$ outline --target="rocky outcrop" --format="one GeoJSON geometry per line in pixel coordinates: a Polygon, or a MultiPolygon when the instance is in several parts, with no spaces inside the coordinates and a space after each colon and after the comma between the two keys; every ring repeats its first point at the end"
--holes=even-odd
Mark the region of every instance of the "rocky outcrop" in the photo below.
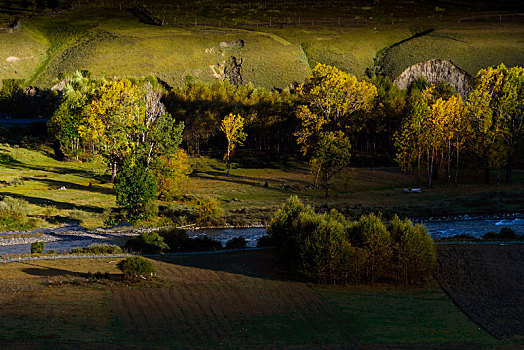
{"type": "Polygon", "coordinates": [[[242,70],[242,66],[243,60],[242,58],[238,59],[232,55],[225,66],[224,73],[224,77],[233,85],[239,86],[243,83],[242,70]]]}
{"type": "Polygon", "coordinates": [[[401,89],[405,89],[409,87],[413,81],[419,78],[423,78],[431,83],[446,82],[453,86],[458,93],[464,98],[468,96],[472,89],[473,78],[466,72],[453,64],[450,60],[433,59],[428,61],[415,64],[405,69],[393,82],[401,89]]]}

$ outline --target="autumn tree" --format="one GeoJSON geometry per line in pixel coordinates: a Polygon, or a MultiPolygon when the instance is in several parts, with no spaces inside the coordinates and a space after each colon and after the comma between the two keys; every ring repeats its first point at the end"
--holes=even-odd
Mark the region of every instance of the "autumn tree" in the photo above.
{"type": "Polygon", "coordinates": [[[524,69],[520,67],[507,68],[502,64],[495,68],[491,67],[477,72],[475,89],[469,97],[468,102],[470,113],[471,126],[476,137],[474,151],[484,162],[485,182],[489,182],[489,168],[500,168],[505,162],[507,181],[511,182],[511,177],[515,147],[521,138],[524,124],[524,69]]]}
{"type": "Polygon", "coordinates": [[[96,82],[89,79],[88,75],[77,70],[69,79],[63,90],[61,91],[57,108],[48,123],[48,130],[57,143],[61,151],[67,156],[78,160],[80,154],[85,153],[85,149],[88,145],[82,140],[79,129],[84,110],[89,103],[90,97],[96,86],[96,82]]]}
{"type": "Polygon", "coordinates": [[[440,84],[435,86],[428,86],[421,94],[412,96],[410,113],[395,136],[395,144],[398,149],[396,159],[400,166],[406,169],[412,169],[416,164],[419,184],[420,182],[421,168],[425,163],[428,183],[432,187],[434,174],[445,167],[448,180],[451,182],[451,166],[453,158],[455,158],[455,184],[458,180],[458,175],[460,152],[465,148],[469,135],[466,119],[466,107],[460,96],[445,87],[445,85],[440,84]]]}
{"type": "Polygon", "coordinates": [[[147,168],[153,158],[161,155],[169,156],[175,153],[180,143],[183,127],[183,123],[176,123],[174,118],[166,112],[163,103],[161,102],[162,92],[159,87],[154,87],[150,81],[140,84],[135,84],[125,78],[119,81],[109,81],[95,91],[79,127],[80,135],[91,142],[104,157],[107,161],[111,168],[113,181],[117,173],[117,166],[123,163],[126,158],[130,157],[142,162],[147,168]]]}
{"type": "Polygon", "coordinates": [[[246,139],[247,135],[243,130],[244,124],[244,118],[238,115],[231,113],[222,120],[220,129],[226,136],[228,142],[225,156],[227,173],[229,177],[231,163],[230,162],[231,157],[233,152],[237,145],[243,145],[243,141],[246,139]]]}
{"type": "Polygon", "coordinates": [[[156,160],[154,167],[154,172],[157,182],[157,186],[160,197],[165,200],[172,200],[177,197],[185,179],[192,171],[191,165],[189,163],[187,153],[182,149],[178,149],[174,155],[170,156],[159,156],[156,160]]]}
{"type": "Polygon", "coordinates": [[[333,177],[334,176],[349,166],[351,154],[350,152],[351,146],[348,137],[341,131],[334,132],[322,132],[315,148],[310,162],[312,169],[316,170],[317,178],[320,173],[324,182],[326,198],[329,196],[330,184],[333,177]]]}
{"type": "Polygon", "coordinates": [[[361,117],[357,112],[369,111],[374,105],[374,100],[377,95],[377,89],[373,84],[363,81],[358,81],[356,77],[348,73],[343,72],[334,67],[322,64],[318,64],[303,84],[298,88],[298,92],[305,103],[297,108],[296,114],[301,123],[300,130],[296,132],[297,142],[301,147],[304,154],[315,145],[321,131],[333,131],[340,130],[351,133],[359,130],[363,125],[361,117]]]}

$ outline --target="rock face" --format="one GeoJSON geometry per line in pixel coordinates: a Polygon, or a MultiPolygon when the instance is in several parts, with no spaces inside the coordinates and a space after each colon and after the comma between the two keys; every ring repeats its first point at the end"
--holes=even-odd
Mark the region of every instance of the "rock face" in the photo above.
{"type": "Polygon", "coordinates": [[[453,86],[458,93],[464,98],[468,96],[472,89],[472,82],[473,78],[466,72],[453,64],[450,60],[433,59],[425,62],[418,63],[405,69],[393,82],[401,89],[405,89],[409,87],[412,82],[418,78],[423,78],[431,83],[446,82],[453,86]]]}
{"type": "Polygon", "coordinates": [[[238,59],[232,55],[227,63],[226,61],[224,71],[224,78],[226,79],[233,85],[239,86],[243,83],[242,70],[242,62],[243,62],[242,58],[238,59]]]}

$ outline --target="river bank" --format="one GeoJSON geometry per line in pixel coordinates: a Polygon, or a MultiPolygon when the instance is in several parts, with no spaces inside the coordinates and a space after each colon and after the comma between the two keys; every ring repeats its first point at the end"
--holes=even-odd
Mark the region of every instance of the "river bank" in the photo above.
{"type": "MultiPolygon", "coordinates": [[[[124,245],[128,238],[146,232],[159,230],[161,228],[143,227],[133,227],[127,224],[123,224],[110,228],[98,228],[90,230],[76,224],[69,224],[58,227],[53,227],[23,232],[14,232],[0,233],[0,254],[22,254],[29,253],[31,243],[38,242],[46,242],[46,251],[53,250],[59,252],[66,252],[79,247],[86,247],[92,244],[109,244],[124,245]]],[[[442,238],[458,235],[469,235],[477,239],[489,232],[499,232],[502,227],[509,227],[518,235],[524,235],[524,214],[503,214],[496,216],[473,216],[467,215],[448,217],[416,218],[411,220],[425,225],[433,239],[438,240],[442,238]]],[[[262,225],[253,225],[240,227],[213,227],[209,228],[185,227],[189,237],[207,236],[224,244],[229,240],[236,237],[243,237],[247,242],[247,247],[256,247],[257,240],[267,233],[262,225]]]]}

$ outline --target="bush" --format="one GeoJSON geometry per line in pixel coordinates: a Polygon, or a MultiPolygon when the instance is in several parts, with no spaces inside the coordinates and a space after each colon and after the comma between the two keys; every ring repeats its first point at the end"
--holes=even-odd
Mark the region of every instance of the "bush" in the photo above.
{"type": "Polygon", "coordinates": [[[221,242],[211,239],[206,236],[202,236],[204,237],[198,237],[191,239],[190,237],[187,241],[187,251],[214,251],[218,250],[223,249],[221,242]]]}
{"type": "Polygon", "coordinates": [[[219,207],[218,203],[215,199],[209,198],[205,198],[197,200],[197,204],[195,207],[196,217],[196,221],[197,225],[202,226],[211,226],[216,225],[221,223],[221,217],[223,214],[223,210],[219,207]]]}
{"type": "Polygon", "coordinates": [[[178,149],[175,155],[169,158],[162,156],[159,158],[155,167],[155,174],[158,185],[159,196],[164,200],[169,201],[177,198],[180,194],[180,189],[183,183],[183,182],[192,171],[191,167],[188,161],[187,153],[183,149],[178,149]]]}
{"type": "Polygon", "coordinates": [[[502,239],[517,239],[517,235],[516,235],[515,231],[510,228],[506,227],[504,227],[500,230],[499,235],[499,237],[502,239]]]}
{"type": "Polygon", "coordinates": [[[245,238],[243,237],[236,237],[226,242],[226,249],[242,249],[246,248],[247,242],[245,238]]]}
{"type": "Polygon", "coordinates": [[[86,248],[75,248],[71,249],[71,254],[86,254],[107,255],[115,255],[123,253],[122,248],[116,245],[102,244],[92,244],[86,248]]]}
{"type": "Polygon", "coordinates": [[[117,265],[117,268],[123,272],[126,277],[131,278],[135,278],[140,276],[144,277],[148,275],[151,276],[155,271],[153,264],[148,260],[144,258],[140,257],[132,257],[121,260],[117,265]]]}
{"type": "Polygon", "coordinates": [[[134,223],[141,219],[150,218],[155,214],[150,211],[151,203],[157,198],[156,189],[157,191],[156,181],[151,170],[137,162],[133,164],[129,161],[125,161],[124,165],[116,177],[114,186],[116,194],[116,201],[118,205],[126,209],[130,222],[134,223]]]}
{"type": "Polygon", "coordinates": [[[34,228],[39,225],[45,223],[45,221],[40,219],[30,218],[26,214],[28,210],[28,203],[23,200],[10,197],[4,197],[0,203],[0,230],[8,231],[9,230],[26,230],[34,228]]]}
{"type": "Polygon", "coordinates": [[[173,225],[178,226],[188,225],[189,224],[195,222],[196,218],[196,213],[195,209],[186,205],[182,204],[171,203],[166,207],[160,211],[160,215],[170,219],[173,225]]]}
{"type": "Polygon", "coordinates": [[[273,243],[270,236],[268,235],[263,235],[257,239],[257,247],[272,247],[273,245],[273,243]]]}
{"type": "Polygon", "coordinates": [[[149,253],[154,254],[169,250],[169,246],[165,243],[163,238],[156,232],[146,232],[134,237],[128,239],[125,245],[126,248],[136,252],[149,253]]]}
{"type": "Polygon", "coordinates": [[[169,246],[169,251],[174,252],[199,251],[208,251],[219,250],[223,248],[221,243],[217,241],[211,239],[206,236],[193,238],[189,238],[187,234],[184,230],[173,228],[170,229],[163,229],[158,232],[160,236],[164,239],[165,243],[169,246]]]}
{"type": "Polygon", "coordinates": [[[45,247],[45,243],[43,242],[35,242],[31,244],[31,254],[40,254],[44,252],[45,247]]]}

